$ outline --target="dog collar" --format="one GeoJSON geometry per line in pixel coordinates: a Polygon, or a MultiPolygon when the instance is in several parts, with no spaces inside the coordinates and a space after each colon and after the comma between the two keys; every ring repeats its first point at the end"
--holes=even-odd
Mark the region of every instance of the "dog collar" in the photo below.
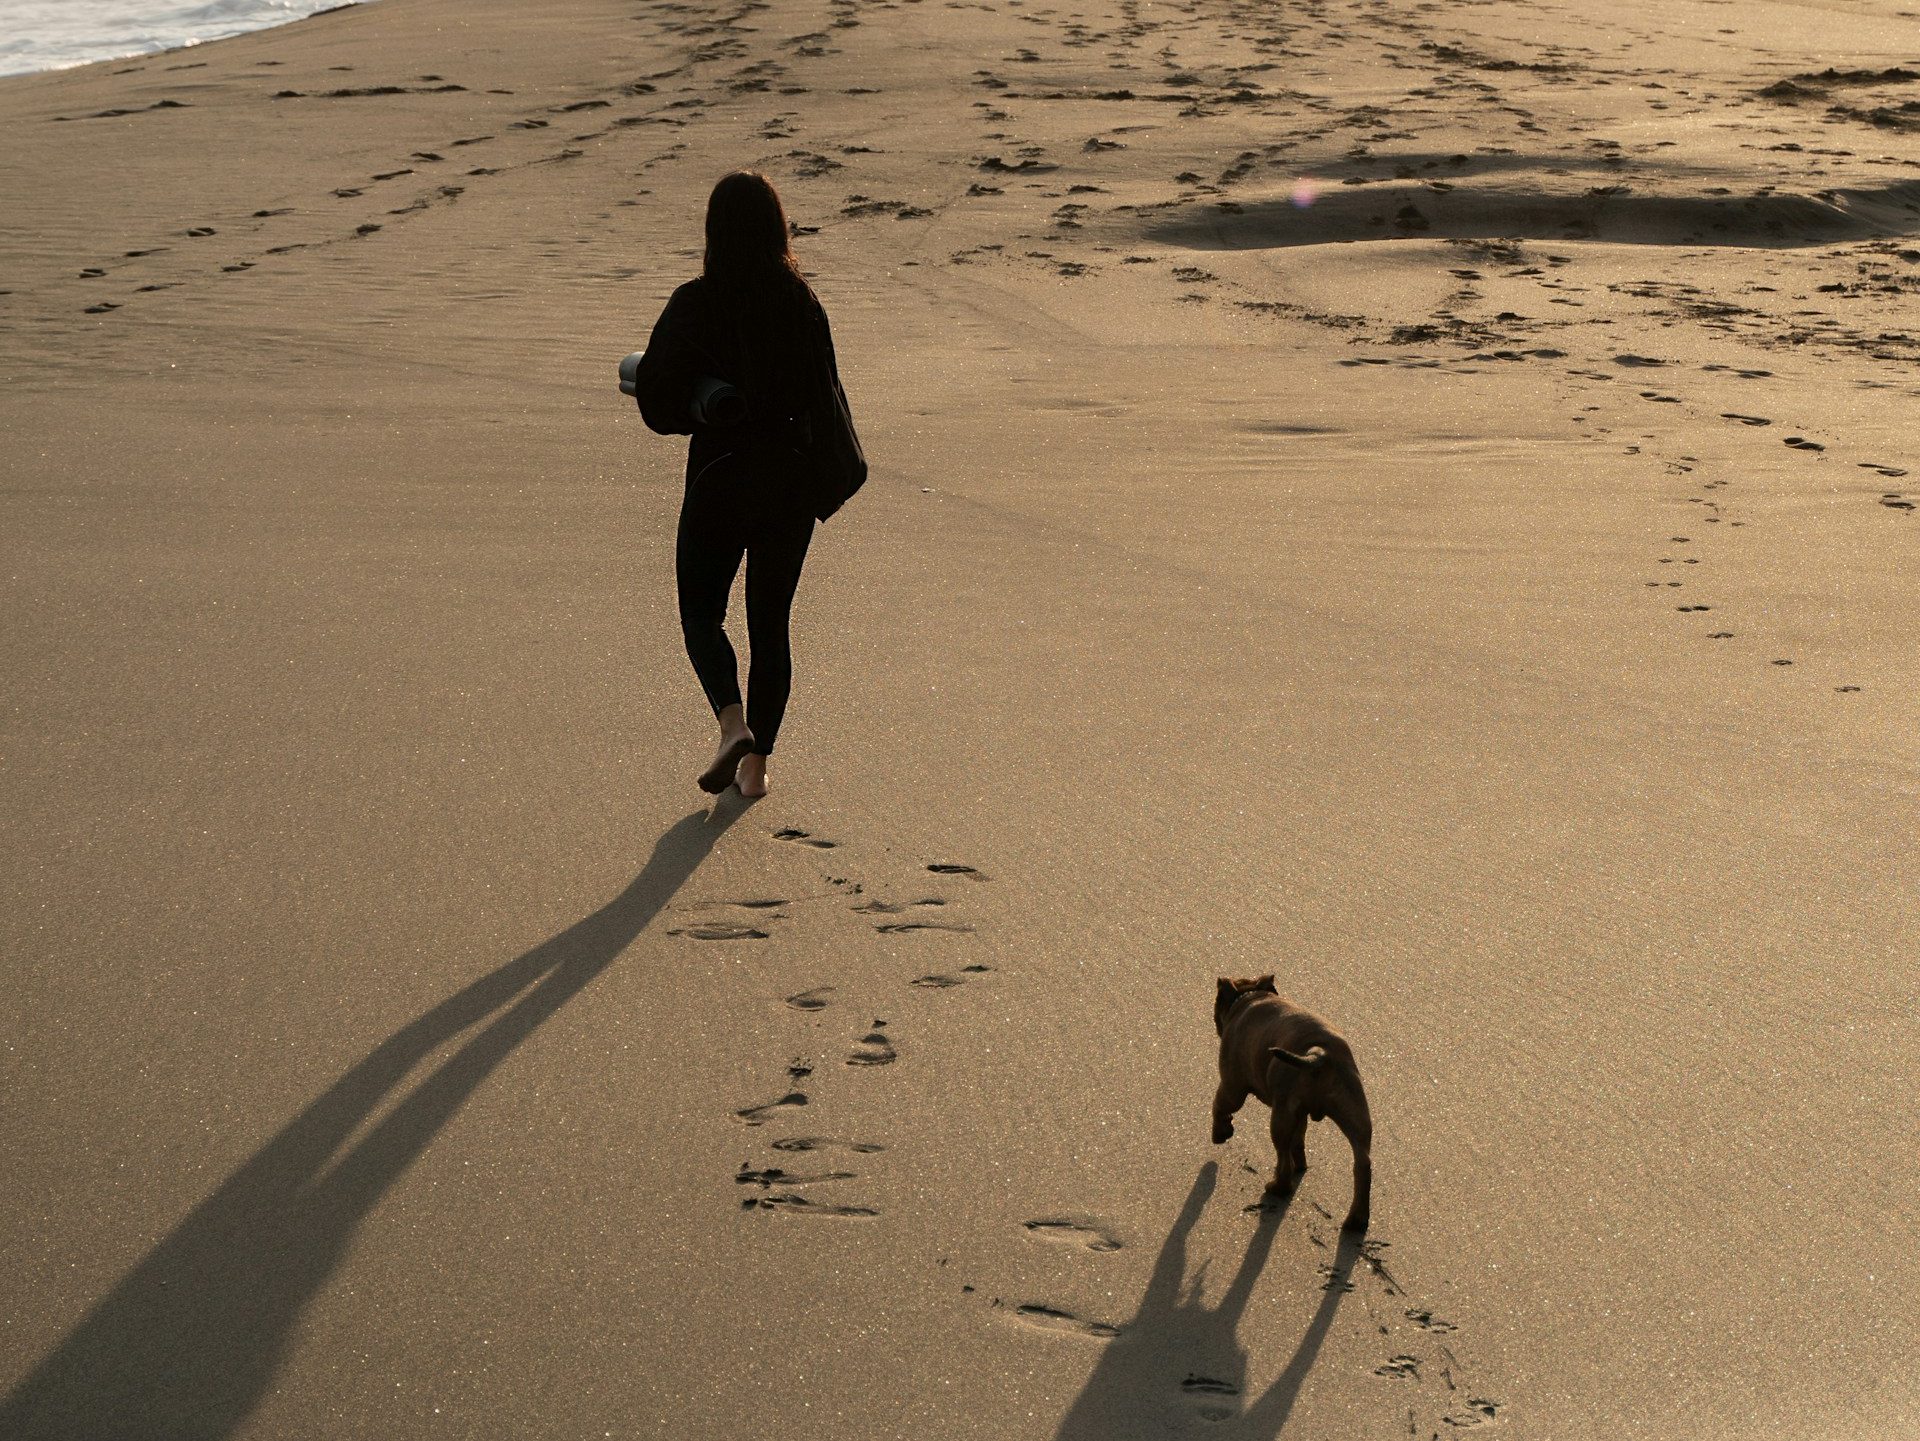
{"type": "Polygon", "coordinates": [[[1230,1016],[1242,1001],[1260,995],[1273,995],[1278,993],[1256,989],[1237,991],[1235,998],[1229,1005],[1226,1016],[1230,1016]]]}

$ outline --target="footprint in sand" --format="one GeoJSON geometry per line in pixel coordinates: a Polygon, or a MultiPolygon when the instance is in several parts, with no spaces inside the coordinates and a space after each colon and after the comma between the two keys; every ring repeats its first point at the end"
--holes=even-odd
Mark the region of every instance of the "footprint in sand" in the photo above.
{"type": "Polygon", "coordinates": [[[1059,169],[1058,165],[1044,162],[1031,157],[1020,158],[1016,163],[1010,163],[998,155],[978,161],[977,169],[993,173],[1034,174],[1048,173],[1059,169]]]}
{"type": "Polygon", "coordinates": [[[796,1090],[770,1102],[737,1110],[734,1114],[748,1125],[761,1125],[772,1119],[781,1110],[809,1105],[809,1099],[805,1094],[796,1090]]]}
{"type": "Polygon", "coordinates": [[[851,1066],[870,1067],[887,1065],[897,1059],[898,1053],[884,1032],[885,1021],[876,1018],[870,1031],[861,1037],[854,1050],[847,1058],[845,1064],[851,1066]]]}
{"type": "Polygon", "coordinates": [[[1730,419],[1747,426],[1764,426],[1773,424],[1771,419],[1762,417],[1729,412],[1722,414],[1722,418],[1730,419]]]}
{"type": "Polygon", "coordinates": [[[1465,1429],[1487,1424],[1496,1418],[1500,1409],[1500,1403],[1481,1397],[1473,1397],[1464,1402],[1460,1408],[1442,1417],[1445,1424],[1456,1429],[1465,1429]]]}
{"type": "Polygon", "coordinates": [[[1067,1218],[1039,1218],[1022,1222],[1023,1227],[1029,1234],[1041,1239],[1079,1245],[1093,1252],[1102,1253],[1116,1251],[1122,1248],[1122,1243],[1107,1230],[1090,1221],[1067,1218]]]}
{"type": "Polygon", "coordinates": [[[906,920],[876,924],[875,929],[878,933],[889,934],[922,931],[943,931],[959,933],[970,933],[975,929],[972,925],[956,922],[906,920]]]}
{"type": "MultiPolygon", "coordinates": [[[[1389,1296],[1402,1296],[1404,1292],[1385,1264],[1385,1254],[1391,1243],[1379,1236],[1370,1236],[1360,1242],[1359,1262],[1373,1275],[1381,1281],[1389,1296]]],[[[1333,1214],[1316,1201],[1309,1203],[1323,1220],[1331,1222],[1333,1214]]]]}
{"type": "Polygon", "coordinates": [[[760,1210],[800,1216],[851,1218],[870,1218],[879,1215],[877,1208],[857,1205],[847,1205],[815,1201],[796,1193],[781,1193],[760,1197],[749,1196],[742,1201],[742,1210],[760,1210]]]}
{"type": "MultiPolygon", "coordinates": [[[[1320,1289],[1324,1292],[1337,1292],[1348,1295],[1357,1289],[1355,1283],[1349,1278],[1350,1274],[1330,1262],[1319,1264],[1317,1270],[1321,1277],[1320,1289]]],[[[1242,1209],[1246,1213],[1260,1212],[1271,1208],[1276,1204],[1263,1199],[1242,1209]]]]}
{"type": "MultiPolygon", "coordinates": [[[[965,984],[964,976],[960,976],[934,973],[914,979],[910,984],[919,987],[933,989],[943,989],[955,987],[965,984]]],[[[981,964],[971,964],[962,968],[963,972],[972,973],[984,973],[990,971],[991,967],[981,964]]]]}
{"type": "Polygon", "coordinates": [[[1041,1303],[1025,1303],[1013,1308],[1010,1314],[1015,1320],[1037,1329],[1059,1332],[1091,1338],[1107,1339],[1120,1335],[1122,1328],[1112,1324],[1084,1318],[1064,1309],[1041,1303]]]}
{"type": "Polygon", "coordinates": [[[826,1008],[830,1002],[825,998],[837,988],[830,986],[821,986],[785,997],[783,1002],[788,1006],[797,1010],[812,1011],[826,1008]]]}
{"type": "Polygon", "coordinates": [[[769,939],[769,932],[747,925],[721,922],[697,924],[690,926],[670,929],[667,933],[671,936],[711,941],[724,940],[769,939]]]}
{"type": "Polygon", "coordinates": [[[1190,1373],[1181,1383],[1181,1389],[1188,1394],[1199,1395],[1217,1395],[1236,1396],[1241,1394],[1241,1388],[1233,1382],[1196,1373],[1190,1373]]]}
{"type": "Polygon", "coordinates": [[[735,1178],[737,1185],[759,1185],[763,1190],[776,1186],[795,1187],[857,1178],[857,1173],[833,1171],[807,1175],[790,1173],[779,1167],[756,1169],[743,1162],[735,1178]]]}
{"type": "Polygon", "coordinates": [[[1804,451],[1815,452],[1824,451],[1825,446],[1798,436],[1791,436],[1784,438],[1783,443],[1789,447],[1804,451]]]}
{"type": "Polygon", "coordinates": [[[839,843],[814,836],[805,830],[795,827],[784,827],[772,832],[774,839],[794,842],[815,848],[824,849],[835,848],[839,843]]]}
{"type": "MultiPolygon", "coordinates": [[[[1212,1397],[1236,1397],[1241,1395],[1241,1388],[1233,1382],[1197,1373],[1189,1373],[1180,1384],[1181,1390],[1186,1396],[1197,1399],[1212,1397]]],[[[1235,1413],[1232,1406],[1203,1400],[1197,1408],[1197,1415],[1204,1421],[1216,1423],[1230,1420],[1235,1413]]]]}
{"type": "Polygon", "coordinates": [[[913,901],[890,902],[874,899],[852,907],[857,913],[897,914],[921,907],[938,907],[946,905],[946,900],[939,898],[926,898],[913,901]]]}
{"type": "Polygon", "coordinates": [[[849,1141],[825,1137],[802,1136],[779,1139],[772,1143],[773,1149],[789,1153],[839,1149],[858,1154],[875,1154],[885,1151],[886,1147],[880,1144],[849,1141]]]}
{"type": "MultiPolygon", "coordinates": [[[[748,1125],[760,1125],[773,1118],[781,1110],[809,1105],[809,1098],[797,1088],[772,1101],[736,1110],[734,1114],[748,1125]]],[[[804,1060],[796,1059],[786,1068],[789,1080],[796,1083],[812,1075],[812,1066],[804,1060]]]]}
{"type": "Polygon", "coordinates": [[[985,881],[989,878],[972,866],[955,862],[933,862],[926,865],[925,869],[932,873],[946,875],[962,875],[976,881],[985,881]]]}

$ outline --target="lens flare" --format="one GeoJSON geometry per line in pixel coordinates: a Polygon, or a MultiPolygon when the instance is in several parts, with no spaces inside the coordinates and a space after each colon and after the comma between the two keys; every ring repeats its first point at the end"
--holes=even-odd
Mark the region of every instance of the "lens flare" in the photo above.
{"type": "Polygon", "coordinates": [[[1306,209],[1316,201],[1320,192],[1318,184],[1311,177],[1301,176],[1294,181],[1289,198],[1292,205],[1297,208],[1306,209]]]}

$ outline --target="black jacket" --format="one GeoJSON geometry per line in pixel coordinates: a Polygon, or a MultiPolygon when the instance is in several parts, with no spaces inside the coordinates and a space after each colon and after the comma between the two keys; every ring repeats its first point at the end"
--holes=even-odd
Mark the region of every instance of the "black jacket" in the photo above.
{"type": "Polygon", "coordinates": [[[798,314],[776,335],[754,334],[708,281],[697,277],[676,289],[654,327],[636,376],[636,399],[646,425],[660,434],[689,434],[688,478],[725,453],[746,450],[777,458],[796,451],[795,482],[806,489],[809,506],[821,521],[829,517],[863,485],[868,469],[839,378],[827,315],[809,291],[798,314]],[[695,382],[709,376],[733,384],[747,400],[747,420],[722,429],[698,424],[690,411],[695,382]]]}

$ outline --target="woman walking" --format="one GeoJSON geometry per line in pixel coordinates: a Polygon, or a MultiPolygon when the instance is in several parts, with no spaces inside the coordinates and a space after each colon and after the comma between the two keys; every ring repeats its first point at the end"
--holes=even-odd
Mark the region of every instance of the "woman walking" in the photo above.
{"type": "Polygon", "coordinates": [[[742,170],[720,179],[708,201],[702,274],[676,289],[654,328],[634,383],[645,424],[658,433],[691,435],[676,547],[678,603],[686,649],[720,728],[718,752],[697,783],[715,794],[733,783],[748,797],[767,793],[767,770],[791,687],[789,615],[815,522],[830,517],[863,483],[867,469],[839,380],[827,315],[795,263],[782,202],[766,177],[742,170]],[[735,653],[723,626],[729,595],[744,555],[750,668],[743,706],[735,653]]]}

